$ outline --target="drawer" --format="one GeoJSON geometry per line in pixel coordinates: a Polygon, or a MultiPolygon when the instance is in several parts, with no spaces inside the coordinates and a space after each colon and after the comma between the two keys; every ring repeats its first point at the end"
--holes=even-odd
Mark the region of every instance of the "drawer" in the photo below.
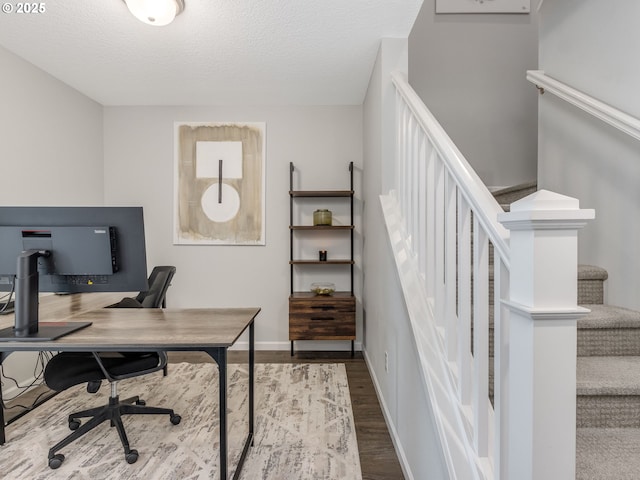
{"type": "Polygon", "coordinates": [[[312,314],[323,312],[342,313],[350,313],[355,312],[356,303],[355,297],[351,296],[337,297],[339,296],[323,296],[313,295],[313,296],[297,298],[292,296],[289,302],[289,313],[312,314]]]}
{"type": "Polygon", "coordinates": [[[306,304],[302,305],[298,304],[290,304],[289,311],[290,314],[303,315],[323,315],[336,316],[355,313],[355,305],[336,303],[338,304],[330,303],[319,303],[312,305],[306,304]]]}
{"type": "Polygon", "coordinates": [[[323,340],[354,339],[356,333],[355,314],[346,314],[335,315],[330,312],[321,312],[317,314],[306,315],[290,313],[289,318],[289,334],[290,340],[323,340]]]}

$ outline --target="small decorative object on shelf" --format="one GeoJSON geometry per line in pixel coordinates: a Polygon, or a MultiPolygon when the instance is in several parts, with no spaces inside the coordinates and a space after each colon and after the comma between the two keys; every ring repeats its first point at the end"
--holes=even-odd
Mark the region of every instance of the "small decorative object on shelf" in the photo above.
{"type": "Polygon", "coordinates": [[[332,295],[335,291],[335,284],[330,282],[317,282],[311,284],[311,291],[318,295],[323,295],[327,296],[332,295]]]}
{"type": "Polygon", "coordinates": [[[327,261],[327,251],[325,250],[320,250],[319,253],[319,261],[327,261]]]}
{"type": "Polygon", "coordinates": [[[313,212],[313,222],[314,226],[332,226],[332,212],[327,209],[318,209],[313,212]]]}

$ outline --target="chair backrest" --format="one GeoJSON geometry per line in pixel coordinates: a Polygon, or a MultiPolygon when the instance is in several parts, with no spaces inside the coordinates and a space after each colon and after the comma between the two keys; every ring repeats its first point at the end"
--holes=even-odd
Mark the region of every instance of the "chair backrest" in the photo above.
{"type": "Polygon", "coordinates": [[[148,280],[149,290],[145,292],[140,292],[135,299],[141,304],[143,308],[158,308],[166,306],[166,293],[173,277],[176,271],[176,267],[172,266],[157,266],[153,268],[148,280]]]}

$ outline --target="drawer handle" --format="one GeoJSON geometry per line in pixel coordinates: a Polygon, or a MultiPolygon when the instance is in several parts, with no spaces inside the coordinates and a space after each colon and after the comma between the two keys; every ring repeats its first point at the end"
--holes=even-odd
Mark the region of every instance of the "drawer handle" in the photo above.
{"type": "Polygon", "coordinates": [[[315,309],[320,309],[324,311],[330,310],[334,310],[335,308],[335,306],[331,305],[323,305],[321,306],[313,306],[310,308],[315,309]]]}
{"type": "Polygon", "coordinates": [[[328,321],[335,320],[335,318],[331,317],[310,317],[310,320],[315,321],[328,321]]]}

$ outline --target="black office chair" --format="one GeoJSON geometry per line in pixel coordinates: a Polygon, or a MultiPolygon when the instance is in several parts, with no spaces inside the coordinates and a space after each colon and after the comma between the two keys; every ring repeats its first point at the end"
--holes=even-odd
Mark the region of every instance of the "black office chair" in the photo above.
{"type": "MultiPolygon", "coordinates": [[[[127,414],[168,414],[172,424],[178,425],[182,418],[171,409],[151,407],[147,407],[144,401],[136,396],[119,401],[117,385],[120,380],[143,375],[165,369],[167,364],[167,356],[165,352],[62,352],[51,359],[45,368],[44,379],[48,387],[56,391],[61,391],[78,384],[87,383],[87,390],[91,393],[97,393],[103,379],[109,380],[111,391],[108,405],[70,414],[68,419],[69,427],[73,432],[50,449],[48,457],[50,468],[55,469],[60,467],[65,457],[57,451],[68,445],[108,419],[112,426],[116,428],[124,448],[125,458],[128,463],[135,463],[138,458],[138,451],[130,448],[121,417],[127,414]],[[80,418],[91,418],[86,423],[81,425],[80,418]]],[[[135,298],[127,298],[109,307],[118,308],[157,308],[165,305],[166,293],[176,269],[172,266],[154,267],[149,279],[149,290],[141,293],[135,298]]]]}
{"type": "MultiPolygon", "coordinates": [[[[105,308],[166,308],[166,293],[171,283],[170,283],[176,271],[176,267],[172,266],[155,266],[148,279],[149,290],[141,292],[135,297],[126,297],[114,304],[110,305],[105,308]]],[[[166,364],[163,369],[164,377],[168,374],[166,364]]]]}
{"type": "Polygon", "coordinates": [[[135,297],[125,297],[119,302],[108,306],[107,308],[166,308],[166,294],[172,279],[176,271],[176,267],[172,266],[155,266],[148,279],[149,290],[141,292],[135,297]]]}

